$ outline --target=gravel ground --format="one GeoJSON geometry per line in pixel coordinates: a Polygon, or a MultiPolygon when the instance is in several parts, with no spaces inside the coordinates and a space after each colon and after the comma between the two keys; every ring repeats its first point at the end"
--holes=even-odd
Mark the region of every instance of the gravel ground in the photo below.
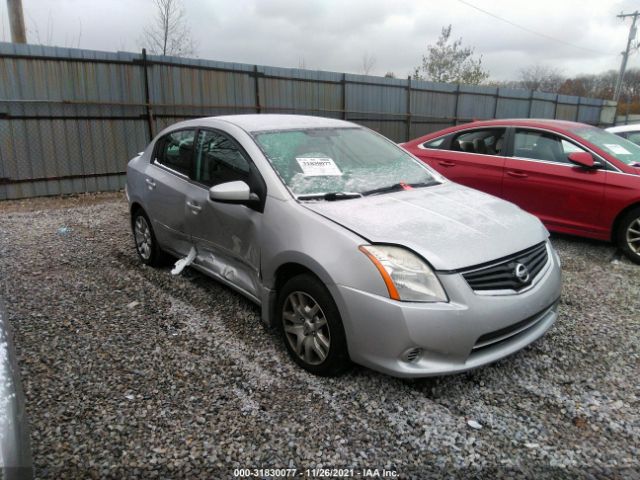
{"type": "Polygon", "coordinates": [[[357,366],[338,380],[313,377],[292,364],[276,334],[261,327],[258,307],[228,289],[189,268],[180,276],[142,266],[137,259],[129,229],[127,207],[121,193],[52,200],[0,203],[0,271],[26,394],[37,477],[44,478],[109,477],[118,478],[232,478],[234,468],[298,468],[338,467],[395,469],[401,478],[469,477],[482,478],[640,478],[640,454],[639,267],[617,257],[611,245],[564,237],[552,240],[562,257],[565,279],[559,322],[544,338],[523,351],[492,366],[462,375],[405,382],[357,366]],[[469,420],[478,422],[480,429],[469,427],[469,420]]]}

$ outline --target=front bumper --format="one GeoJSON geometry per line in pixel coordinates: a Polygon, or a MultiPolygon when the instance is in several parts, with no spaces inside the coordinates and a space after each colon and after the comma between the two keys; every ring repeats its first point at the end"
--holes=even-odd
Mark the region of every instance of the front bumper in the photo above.
{"type": "Polygon", "coordinates": [[[474,292],[460,274],[440,274],[439,277],[450,299],[449,303],[418,303],[397,301],[344,286],[329,287],[341,313],[348,344],[349,353],[353,361],[376,370],[398,377],[422,377],[456,373],[479,367],[501,359],[525,347],[543,335],[557,319],[557,306],[561,289],[561,274],[558,256],[550,246],[549,260],[531,289],[512,295],[481,295],[474,292]]]}

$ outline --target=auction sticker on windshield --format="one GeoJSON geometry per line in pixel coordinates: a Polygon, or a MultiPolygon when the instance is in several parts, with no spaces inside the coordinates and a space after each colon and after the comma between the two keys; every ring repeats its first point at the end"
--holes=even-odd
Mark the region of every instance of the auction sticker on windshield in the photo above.
{"type": "Polygon", "coordinates": [[[332,159],[327,157],[298,157],[296,160],[305,176],[339,176],[343,174],[332,159]]]}
{"type": "Polygon", "coordinates": [[[631,153],[626,149],[622,146],[617,144],[604,144],[605,147],[615,154],[626,155],[630,155],[631,153]]]}

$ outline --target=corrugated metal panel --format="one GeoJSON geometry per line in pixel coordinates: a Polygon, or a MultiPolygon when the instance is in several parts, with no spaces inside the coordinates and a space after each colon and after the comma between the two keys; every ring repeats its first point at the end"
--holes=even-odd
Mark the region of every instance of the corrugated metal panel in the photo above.
{"type": "Polygon", "coordinates": [[[262,111],[272,113],[287,113],[313,115],[341,118],[343,114],[342,109],[342,98],[343,94],[342,75],[337,73],[268,67],[259,67],[259,72],[264,75],[259,79],[262,111]]]}
{"type": "Polygon", "coordinates": [[[461,120],[482,119],[494,118],[496,107],[498,89],[493,87],[471,86],[460,85],[460,91],[458,101],[457,115],[461,120]]]}
{"type": "Polygon", "coordinates": [[[197,68],[180,65],[166,65],[167,58],[163,57],[149,56],[150,62],[159,61],[164,63],[149,66],[150,102],[155,105],[154,110],[156,115],[169,115],[177,117],[196,117],[238,113],[252,113],[256,112],[255,103],[255,82],[248,69],[244,68],[238,72],[234,72],[214,69],[235,68],[220,62],[197,62],[197,68]]]}
{"type": "Polygon", "coordinates": [[[355,123],[357,123],[373,130],[396,142],[401,142],[406,141],[406,123],[402,122],[392,121],[361,120],[359,120],[355,123]]]}
{"type": "Polygon", "coordinates": [[[102,190],[121,189],[122,181],[114,173],[123,171],[126,167],[126,161],[148,141],[145,129],[144,112],[144,88],[142,67],[132,62],[140,56],[123,52],[113,53],[28,45],[0,44],[0,106],[0,111],[12,116],[0,124],[0,137],[4,146],[2,158],[2,176],[16,182],[2,187],[8,198],[102,190]]]}
{"type": "Polygon", "coordinates": [[[405,117],[408,91],[404,88],[397,88],[406,86],[406,80],[402,80],[377,77],[368,77],[361,75],[344,75],[347,82],[345,89],[346,105],[349,119],[367,119],[400,120],[405,117]],[[371,84],[365,84],[366,79],[372,79],[371,84]]]}
{"type": "Polygon", "coordinates": [[[578,121],[591,124],[595,124],[599,123],[601,107],[597,106],[583,105],[581,103],[578,115],[578,121]]]}
{"type": "Polygon", "coordinates": [[[456,117],[457,94],[458,86],[450,84],[440,84],[432,82],[418,81],[411,81],[412,90],[411,107],[411,112],[416,115],[417,119],[424,118],[430,118],[453,119],[456,117]]]}
{"type": "Polygon", "coordinates": [[[554,118],[556,108],[555,103],[547,101],[534,99],[532,102],[531,113],[531,118],[547,118],[551,119],[554,118]]]}
{"type": "Polygon", "coordinates": [[[578,106],[580,102],[580,97],[574,96],[562,95],[558,95],[557,103],[558,102],[556,113],[556,119],[575,121],[578,117],[578,106]]]}
{"type": "Polygon", "coordinates": [[[498,88],[498,97],[495,118],[517,118],[530,117],[531,97],[532,99],[531,92],[527,90],[521,90],[502,88],[498,88]]]}

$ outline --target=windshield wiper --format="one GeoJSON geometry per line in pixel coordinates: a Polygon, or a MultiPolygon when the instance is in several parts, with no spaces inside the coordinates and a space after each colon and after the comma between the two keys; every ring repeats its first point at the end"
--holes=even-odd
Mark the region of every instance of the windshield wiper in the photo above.
{"type": "Polygon", "coordinates": [[[357,198],[362,197],[362,194],[355,192],[330,192],[326,193],[322,193],[303,195],[296,197],[299,200],[318,200],[333,201],[349,199],[357,198]]]}
{"type": "Polygon", "coordinates": [[[421,182],[408,184],[406,183],[398,183],[383,187],[362,192],[362,196],[379,194],[386,193],[403,190],[409,190],[415,188],[426,187],[436,185],[440,183],[436,181],[431,181],[429,182],[421,182]]]}

